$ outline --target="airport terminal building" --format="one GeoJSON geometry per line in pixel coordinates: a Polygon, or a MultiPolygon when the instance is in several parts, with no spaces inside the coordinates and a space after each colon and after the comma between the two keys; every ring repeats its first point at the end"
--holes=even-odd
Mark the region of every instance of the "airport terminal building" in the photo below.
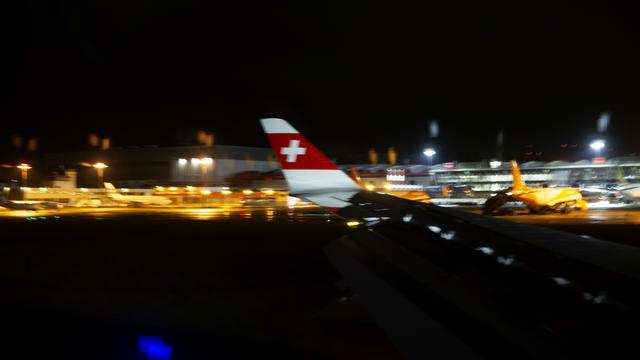
{"type": "Polygon", "coordinates": [[[62,176],[70,171],[77,173],[77,187],[97,188],[100,181],[98,173],[92,165],[99,162],[106,164],[103,176],[105,181],[114,183],[117,187],[140,188],[148,188],[159,185],[183,186],[187,185],[212,186],[228,184],[244,174],[264,173],[280,168],[273,154],[272,149],[240,146],[217,145],[213,146],[157,147],[138,147],[116,148],[106,151],[50,153],[44,155],[44,167],[48,173],[62,176]]]}
{"type": "MultiPolygon", "coordinates": [[[[162,185],[167,186],[228,186],[286,190],[287,187],[272,149],[240,146],[216,145],[209,146],[156,147],[150,146],[115,148],[105,151],[98,150],[44,154],[37,170],[53,180],[46,183],[35,181],[33,186],[66,187],[57,185],[64,183],[69,187],[102,188],[98,173],[92,165],[100,161],[108,166],[104,170],[103,181],[112,182],[117,187],[141,189],[162,185]]],[[[425,187],[440,187],[444,185],[467,187],[476,192],[493,192],[510,187],[512,180],[509,162],[484,160],[475,162],[448,162],[430,166],[423,164],[391,165],[385,164],[343,164],[338,167],[348,173],[353,167],[357,170],[363,182],[379,188],[390,185],[425,187]]],[[[555,161],[547,162],[531,161],[520,164],[524,180],[531,186],[540,186],[544,184],[586,187],[590,186],[605,187],[626,182],[635,183],[640,181],[640,155],[605,159],[582,160],[577,162],[555,161]]],[[[14,179],[18,172],[13,170],[14,179]]]]}
{"type": "MultiPolygon", "coordinates": [[[[476,162],[449,162],[435,165],[430,167],[426,165],[397,165],[391,166],[383,164],[373,165],[344,165],[340,167],[347,172],[353,167],[357,169],[363,181],[381,187],[384,182],[413,184],[427,186],[453,185],[468,186],[474,191],[481,192],[491,192],[510,187],[512,183],[512,177],[509,162],[497,161],[480,161],[476,162]]],[[[640,157],[634,156],[627,157],[616,157],[600,161],[584,160],[573,162],[560,161],[544,162],[533,161],[520,164],[524,180],[531,186],[540,186],[544,184],[553,185],[584,186],[605,187],[626,182],[640,182],[640,157]]]]}

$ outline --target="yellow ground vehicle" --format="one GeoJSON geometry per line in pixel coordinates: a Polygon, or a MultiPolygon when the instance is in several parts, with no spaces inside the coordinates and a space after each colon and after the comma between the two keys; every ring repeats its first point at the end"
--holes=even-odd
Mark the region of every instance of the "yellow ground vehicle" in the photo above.
{"type": "Polygon", "coordinates": [[[523,180],[518,166],[516,160],[511,160],[511,169],[513,177],[513,186],[509,189],[501,191],[486,201],[483,210],[483,214],[491,214],[498,210],[504,204],[511,201],[519,201],[525,204],[531,213],[558,212],[567,213],[575,209],[582,210],[587,210],[587,202],[582,198],[582,194],[578,189],[563,187],[551,187],[529,188],[523,180]]]}

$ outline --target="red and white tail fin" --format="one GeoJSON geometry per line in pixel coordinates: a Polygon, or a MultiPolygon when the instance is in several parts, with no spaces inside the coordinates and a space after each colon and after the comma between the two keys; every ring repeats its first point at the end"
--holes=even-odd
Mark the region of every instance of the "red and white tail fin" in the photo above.
{"type": "Polygon", "coordinates": [[[268,118],[260,120],[262,126],[267,135],[281,166],[291,194],[301,194],[322,191],[347,190],[357,190],[361,188],[346,174],[337,168],[333,162],[329,159],[286,121],[278,118],[268,118]]]}

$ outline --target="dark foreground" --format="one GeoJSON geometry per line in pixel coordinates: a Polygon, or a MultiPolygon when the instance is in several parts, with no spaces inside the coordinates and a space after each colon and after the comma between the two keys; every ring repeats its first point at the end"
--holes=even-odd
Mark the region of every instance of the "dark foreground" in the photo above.
{"type": "MultiPolygon", "coordinates": [[[[165,212],[140,209],[100,210],[84,213],[61,211],[34,216],[29,220],[23,216],[1,217],[0,270],[3,335],[0,339],[3,353],[19,358],[147,359],[144,349],[156,351],[160,360],[170,347],[171,359],[272,357],[283,358],[398,358],[397,354],[379,329],[359,314],[359,308],[336,304],[344,295],[336,284],[339,279],[321,249],[346,231],[345,223],[316,209],[289,212],[282,210],[165,212]]],[[[511,219],[638,246],[634,237],[638,226],[633,212],[627,220],[620,219],[621,213],[591,213],[565,217],[514,217],[511,219]]]]}
{"type": "Polygon", "coordinates": [[[171,359],[271,357],[288,358],[392,358],[396,354],[375,325],[357,320],[337,317],[326,308],[343,296],[335,284],[339,279],[321,249],[345,230],[344,223],[327,215],[315,214],[287,215],[286,211],[268,213],[263,211],[233,212],[214,219],[198,220],[164,214],[90,215],[65,215],[35,220],[20,218],[0,220],[4,234],[0,243],[0,278],[3,288],[0,300],[3,323],[2,349],[5,354],[15,353],[17,358],[37,357],[144,359],[139,342],[150,340],[162,352],[164,344],[171,346],[171,359]]]}

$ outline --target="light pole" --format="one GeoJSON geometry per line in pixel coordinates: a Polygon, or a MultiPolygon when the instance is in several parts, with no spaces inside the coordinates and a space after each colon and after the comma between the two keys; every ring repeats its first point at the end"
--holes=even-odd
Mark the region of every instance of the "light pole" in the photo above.
{"type": "Polygon", "coordinates": [[[213,159],[208,157],[204,158],[200,158],[201,172],[202,186],[205,187],[207,183],[207,177],[208,169],[213,163],[213,159]]]}
{"type": "Polygon", "coordinates": [[[432,158],[436,153],[436,151],[435,150],[431,148],[428,148],[424,150],[423,154],[428,157],[429,165],[430,167],[432,164],[432,158]]]}
{"type": "Polygon", "coordinates": [[[104,169],[108,167],[109,166],[101,162],[98,162],[92,165],[95,169],[96,167],[98,178],[98,188],[104,187],[103,186],[103,177],[104,169]]]}
{"type": "Polygon", "coordinates": [[[25,163],[22,163],[16,166],[16,167],[21,170],[21,182],[22,186],[27,186],[28,174],[28,170],[32,168],[31,166],[25,163]]]}
{"type": "Polygon", "coordinates": [[[605,146],[605,142],[602,140],[594,140],[590,145],[591,148],[595,151],[596,155],[596,157],[598,157],[600,156],[600,152],[605,146]]]}

